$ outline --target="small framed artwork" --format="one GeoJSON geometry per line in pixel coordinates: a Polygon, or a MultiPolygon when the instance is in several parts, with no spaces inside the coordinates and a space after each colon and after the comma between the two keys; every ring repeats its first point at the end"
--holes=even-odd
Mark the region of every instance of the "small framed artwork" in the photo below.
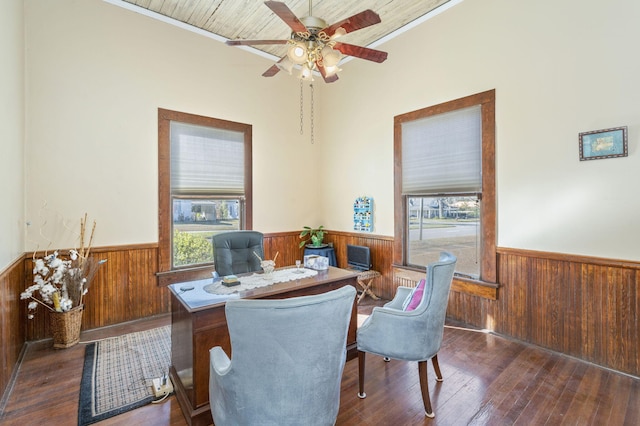
{"type": "Polygon", "coordinates": [[[609,158],[624,157],[628,156],[627,129],[626,125],[623,127],[605,129],[587,132],[579,133],[579,141],[580,161],[609,158]]]}

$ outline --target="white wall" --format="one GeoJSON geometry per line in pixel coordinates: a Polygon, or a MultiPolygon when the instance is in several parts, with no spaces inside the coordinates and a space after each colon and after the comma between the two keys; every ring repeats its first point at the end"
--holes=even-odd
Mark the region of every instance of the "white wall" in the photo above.
{"type": "Polygon", "coordinates": [[[157,107],[165,108],[254,124],[254,228],[268,232],[287,231],[321,224],[330,229],[351,231],[353,198],[364,194],[375,198],[375,234],[393,235],[393,116],[490,89],[497,89],[498,242],[500,246],[640,261],[636,240],[640,232],[640,221],[633,219],[640,207],[635,186],[640,176],[638,141],[640,133],[640,58],[635,53],[640,34],[640,3],[621,0],[607,2],[467,0],[378,48],[389,51],[389,59],[382,65],[356,59],[344,65],[339,82],[329,85],[316,82],[316,143],[309,143],[307,110],[305,136],[298,135],[298,81],[282,75],[269,79],[258,76],[273,62],[98,0],[26,1],[27,219],[34,223],[29,232],[26,251],[47,243],[38,236],[42,222],[56,247],[73,245],[72,238],[61,224],[64,218],[72,229],[84,211],[98,221],[97,246],[157,242],[157,107]],[[578,160],[578,132],[620,126],[629,127],[629,157],[582,162],[578,160]]]}
{"type": "Polygon", "coordinates": [[[340,81],[327,87],[323,94],[325,175],[323,224],[330,229],[350,230],[352,223],[352,205],[354,197],[365,194],[374,197],[376,204],[375,234],[393,235],[393,116],[490,89],[496,89],[498,229],[498,246],[640,261],[640,220],[636,219],[640,208],[637,185],[640,180],[640,78],[640,57],[637,53],[637,42],[640,38],[640,2],[621,0],[602,2],[572,0],[554,1],[466,0],[416,28],[378,47],[389,52],[389,59],[381,65],[356,59],[343,66],[340,81]],[[617,126],[629,126],[629,157],[579,162],[578,133],[617,126]]]}
{"type": "Polygon", "coordinates": [[[22,0],[5,0],[0,15],[0,55],[2,59],[0,70],[0,196],[1,203],[0,214],[0,272],[24,253],[24,157],[23,153],[24,133],[24,37],[22,0]]]}
{"type": "Polygon", "coordinates": [[[80,217],[86,212],[98,223],[95,245],[117,245],[158,242],[157,161],[157,111],[158,107],[253,124],[254,228],[266,232],[288,231],[319,220],[319,213],[310,201],[315,197],[305,191],[309,165],[307,161],[321,146],[308,144],[308,136],[299,135],[299,82],[290,76],[279,76],[269,79],[260,76],[273,62],[241,50],[98,0],[58,0],[54,1],[26,0],[27,67],[27,127],[29,131],[27,145],[27,219],[31,221],[26,249],[45,248],[51,239],[51,248],[74,246],[80,217]]]}

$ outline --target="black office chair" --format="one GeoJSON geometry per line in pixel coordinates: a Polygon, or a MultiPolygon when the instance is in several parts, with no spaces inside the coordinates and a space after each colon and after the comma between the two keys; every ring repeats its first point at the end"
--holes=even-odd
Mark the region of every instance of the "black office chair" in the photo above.
{"type": "Polygon", "coordinates": [[[243,231],[234,231],[217,234],[213,236],[214,263],[216,272],[221,276],[251,272],[257,271],[261,271],[260,259],[264,259],[263,238],[263,233],[256,231],[241,230],[243,231]]]}

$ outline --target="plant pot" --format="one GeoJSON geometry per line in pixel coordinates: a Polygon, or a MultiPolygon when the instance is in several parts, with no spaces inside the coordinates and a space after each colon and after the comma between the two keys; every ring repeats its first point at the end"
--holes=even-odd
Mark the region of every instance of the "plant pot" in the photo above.
{"type": "Polygon", "coordinates": [[[68,348],[75,345],[79,342],[83,309],[83,305],[66,312],[50,312],[50,330],[53,336],[53,347],[57,349],[64,348],[68,348]]]}

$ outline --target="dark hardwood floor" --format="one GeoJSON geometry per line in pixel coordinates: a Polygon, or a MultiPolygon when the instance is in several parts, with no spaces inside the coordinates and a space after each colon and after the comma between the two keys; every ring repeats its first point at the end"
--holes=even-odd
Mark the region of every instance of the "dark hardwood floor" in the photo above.
{"type": "MultiPolygon", "coordinates": [[[[640,379],[627,376],[532,346],[480,331],[448,324],[439,358],[445,382],[436,383],[431,364],[428,371],[431,398],[436,417],[430,420],[424,416],[416,364],[393,361],[386,363],[379,357],[367,355],[366,400],[357,399],[358,374],[357,360],[349,361],[345,367],[341,391],[341,407],[336,425],[340,426],[367,425],[633,425],[640,424],[640,379]]],[[[49,342],[31,343],[26,352],[15,383],[0,419],[1,425],[77,425],[78,396],[84,355],[84,344],[63,350],[53,350],[49,342]]],[[[148,405],[97,424],[102,425],[187,425],[174,395],[162,403],[148,405]]],[[[171,318],[164,316],[144,321],[83,333],[82,340],[87,341],[169,324],[171,318]]],[[[365,298],[358,312],[363,316],[369,313],[373,305],[369,298],[365,298]]]]}

